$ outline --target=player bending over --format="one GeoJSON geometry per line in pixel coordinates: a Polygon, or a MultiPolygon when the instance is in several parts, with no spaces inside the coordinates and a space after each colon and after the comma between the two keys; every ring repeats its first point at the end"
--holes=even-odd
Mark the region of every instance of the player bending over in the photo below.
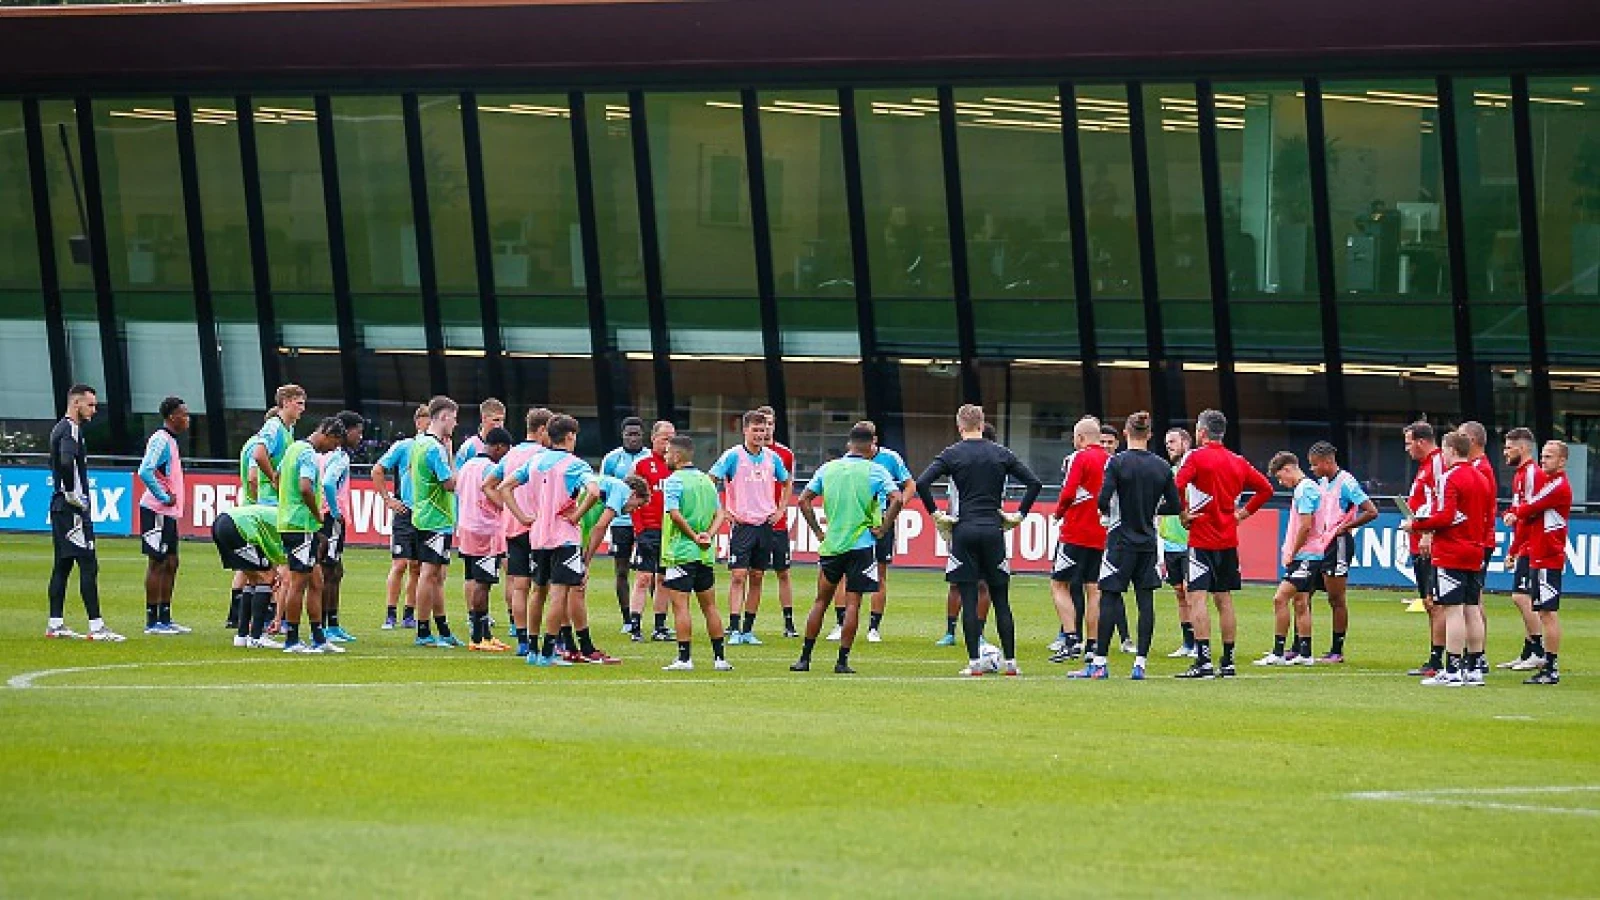
{"type": "Polygon", "coordinates": [[[236,573],[243,580],[242,601],[238,609],[234,647],[281,650],[283,645],[264,634],[271,615],[270,607],[273,595],[274,568],[287,562],[277,524],[278,508],[257,504],[234,507],[217,515],[212,525],[211,534],[223,568],[236,573]]]}

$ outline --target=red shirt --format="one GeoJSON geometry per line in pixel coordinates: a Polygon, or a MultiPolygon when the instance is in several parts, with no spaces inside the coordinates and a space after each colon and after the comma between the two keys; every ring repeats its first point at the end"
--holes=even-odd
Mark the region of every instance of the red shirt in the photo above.
{"type": "MultiPolygon", "coordinates": [[[[1519,504],[1528,502],[1538,489],[1542,487],[1548,479],[1537,462],[1529,460],[1517,468],[1513,474],[1511,511],[1515,513],[1519,504]]],[[[1512,541],[1506,555],[1511,558],[1521,556],[1526,551],[1528,540],[1534,528],[1534,522],[1518,519],[1512,527],[1512,541]]]]}
{"type": "Polygon", "coordinates": [[[1190,524],[1189,545],[1193,549],[1214,550],[1237,549],[1239,545],[1235,512],[1241,495],[1247,488],[1253,493],[1245,508],[1252,514],[1264,506],[1273,495],[1271,484],[1242,457],[1216,442],[1210,442],[1188,453],[1177,475],[1176,484],[1193,519],[1190,524]]]}
{"type": "Polygon", "coordinates": [[[1565,563],[1566,540],[1572,499],[1571,487],[1564,474],[1551,476],[1536,467],[1534,471],[1543,477],[1542,482],[1525,498],[1520,492],[1513,502],[1512,511],[1518,518],[1517,530],[1521,532],[1527,525],[1528,536],[1524,549],[1532,569],[1562,569],[1565,563]]]}
{"type": "Polygon", "coordinates": [[[1101,525],[1097,501],[1103,482],[1109,456],[1103,448],[1095,444],[1073,453],[1068,459],[1065,478],[1054,514],[1060,521],[1059,539],[1061,543],[1095,549],[1105,549],[1108,531],[1101,525]]]}
{"type": "Polygon", "coordinates": [[[1480,523],[1482,547],[1492,551],[1497,545],[1495,522],[1495,514],[1497,507],[1497,480],[1493,464],[1486,455],[1472,460],[1471,464],[1485,479],[1488,486],[1490,501],[1486,512],[1482,514],[1480,523]]]}
{"type": "MultiPolygon", "coordinates": [[[[768,445],[777,455],[790,475],[791,480],[795,478],[794,457],[793,451],[783,444],[773,441],[768,445]]],[[[773,526],[776,531],[787,533],[788,529],[788,517],[785,510],[785,515],[779,517],[773,526]]],[[[774,482],[774,499],[782,501],[785,484],[774,482]]]]}
{"type": "Polygon", "coordinates": [[[650,486],[650,499],[632,513],[633,526],[636,532],[662,531],[664,502],[660,484],[672,474],[664,456],[653,451],[641,458],[635,466],[632,473],[642,478],[650,486]]]}
{"type": "MultiPolygon", "coordinates": [[[[1408,505],[1413,512],[1420,516],[1427,516],[1432,507],[1434,487],[1438,478],[1444,470],[1441,450],[1435,447],[1419,464],[1408,499],[1408,505]]],[[[1413,556],[1419,555],[1421,534],[1414,530],[1410,535],[1410,549],[1413,556]]]]}
{"type": "Polygon", "coordinates": [[[1432,558],[1434,566],[1450,569],[1478,571],[1483,568],[1482,520],[1493,516],[1494,498],[1488,482],[1472,464],[1459,462],[1446,469],[1436,482],[1434,505],[1427,516],[1419,516],[1413,523],[1414,529],[1433,532],[1432,558]]]}

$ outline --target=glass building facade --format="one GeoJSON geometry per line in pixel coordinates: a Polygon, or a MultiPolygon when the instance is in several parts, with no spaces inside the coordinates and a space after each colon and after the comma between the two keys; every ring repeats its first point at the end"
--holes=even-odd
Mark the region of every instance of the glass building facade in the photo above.
{"type": "Polygon", "coordinates": [[[1422,77],[858,80],[797,85],[745,79],[708,87],[518,88],[497,82],[428,91],[320,88],[0,96],[0,429],[42,439],[70,382],[96,384],[107,407],[89,433],[95,452],[133,452],[166,394],[183,395],[196,415],[189,452],[226,458],[258,423],[272,387],[293,380],[309,390],[312,416],[352,407],[374,420],[377,440],[405,432],[413,406],[435,393],[565,409],[584,422],[583,450],[599,453],[624,415],[667,418],[718,446],[736,441],[739,413],[769,402],[805,473],[824,459],[852,420],[870,416],[916,468],[953,438],[952,410],[963,401],[984,403],[1004,440],[1048,478],[1057,470],[1077,417],[1154,410],[1159,424],[1187,425],[1207,406],[1230,415],[1229,442],[1261,465],[1273,451],[1331,438],[1376,493],[1402,493],[1411,467],[1398,446],[1405,422],[1483,420],[1495,437],[1518,424],[1578,446],[1590,503],[1600,496],[1600,76],[1509,73],[1422,77]]]}

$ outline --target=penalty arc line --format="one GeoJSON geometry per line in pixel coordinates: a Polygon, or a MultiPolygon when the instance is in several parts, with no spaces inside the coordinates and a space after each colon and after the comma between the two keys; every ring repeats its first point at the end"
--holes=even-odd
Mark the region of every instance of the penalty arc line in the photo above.
{"type": "Polygon", "coordinates": [[[1347,799],[1409,803],[1450,807],[1593,817],[1600,817],[1600,809],[1547,806],[1474,799],[1480,796],[1497,796],[1552,795],[1600,792],[1600,785],[1575,785],[1571,786],[1545,786],[1445,789],[1409,791],[1372,791],[1347,794],[1347,799]]]}

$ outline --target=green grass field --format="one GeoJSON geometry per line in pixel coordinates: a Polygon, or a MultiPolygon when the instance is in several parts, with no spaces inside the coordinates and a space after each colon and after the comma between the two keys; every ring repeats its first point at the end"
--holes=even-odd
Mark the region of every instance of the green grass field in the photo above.
{"type": "MultiPolygon", "coordinates": [[[[1366,592],[1352,598],[1351,663],[1339,668],[1244,670],[1233,682],[1175,682],[1176,661],[1158,658],[1153,681],[1127,682],[1128,656],[1112,658],[1118,681],[1076,684],[1044,659],[1054,622],[1043,579],[1018,579],[1022,679],[957,679],[962,653],[930,645],[943,629],[943,585],[934,573],[896,572],[883,644],[858,644],[855,677],[787,672],[798,642],[785,640],[770,588],[759,628],[767,646],[730,648],[737,672],[712,673],[703,637],[695,650],[703,670],[679,678],[661,671],[672,645],[620,643],[609,589],[590,597],[603,647],[626,658],[619,668],[530,669],[515,658],[412,648],[407,632],[381,632],[383,555],[352,552],[342,618],[361,639],[344,657],[303,657],[233,649],[222,626],[228,584],[209,545],[186,545],[174,617],[197,628],[189,637],[143,636],[142,560],[133,541],[104,540],[102,586],[109,623],[130,636],[121,646],[44,640],[48,540],[0,536],[0,724],[0,896],[381,895],[791,896],[1332,895],[1418,896],[1467,889],[1476,895],[1596,896],[1600,886],[1600,602],[1569,601],[1561,687],[1536,689],[1498,672],[1485,690],[1428,690],[1395,673],[1420,661],[1424,618],[1403,612],[1396,593],[1366,592]]],[[[1247,662],[1270,646],[1270,598],[1259,587],[1241,595],[1240,657],[1247,662]]],[[[1498,662],[1521,645],[1508,599],[1492,598],[1491,659],[1498,662]]],[[[1157,656],[1178,637],[1169,594],[1161,594],[1157,656]]],[[[450,580],[451,617],[465,629],[458,577],[450,580]]],[[[84,625],[74,586],[68,623],[84,625]]],[[[1326,647],[1324,606],[1315,645],[1326,647]]]]}

